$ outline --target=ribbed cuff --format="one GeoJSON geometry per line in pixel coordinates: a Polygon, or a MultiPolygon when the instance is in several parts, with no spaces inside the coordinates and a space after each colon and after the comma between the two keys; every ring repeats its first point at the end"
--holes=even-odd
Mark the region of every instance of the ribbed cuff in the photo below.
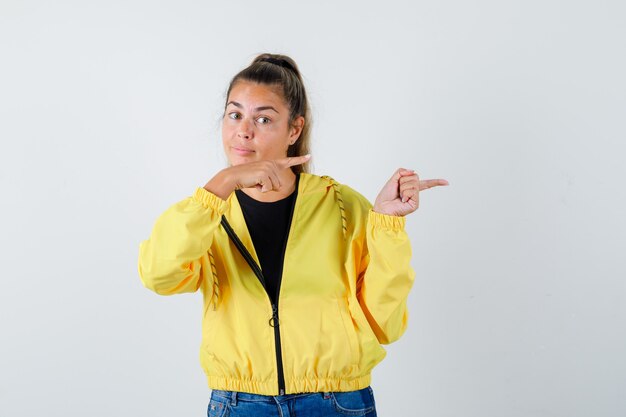
{"type": "Polygon", "coordinates": [[[402,216],[394,216],[375,212],[370,208],[368,218],[368,223],[375,227],[379,227],[392,230],[403,230],[406,222],[406,218],[402,216]]]}
{"type": "Polygon", "coordinates": [[[228,203],[224,200],[202,187],[197,187],[193,195],[193,199],[201,204],[206,208],[211,208],[220,214],[222,214],[226,211],[228,207],[228,203]]]}

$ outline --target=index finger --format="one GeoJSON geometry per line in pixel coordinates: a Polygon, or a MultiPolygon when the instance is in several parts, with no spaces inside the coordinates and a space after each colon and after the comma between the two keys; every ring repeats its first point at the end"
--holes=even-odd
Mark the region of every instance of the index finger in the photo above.
{"type": "Polygon", "coordinates": [[[420,180],[419,182],[419,186],[420,190],[423,190],[431,188],[437,186],[442,186],[449,185],[448,181],[444,179],[431,179],[427,180],[420,180]]]}
{"type": "Polygon", "coordinates": [[[310,154],[309,154],[302,156],[288,157],[275,160],[275,162],[279,167],[283,168],[287,168],[293,166],[302,164],[306,162],[310,159],[310,154]]]}

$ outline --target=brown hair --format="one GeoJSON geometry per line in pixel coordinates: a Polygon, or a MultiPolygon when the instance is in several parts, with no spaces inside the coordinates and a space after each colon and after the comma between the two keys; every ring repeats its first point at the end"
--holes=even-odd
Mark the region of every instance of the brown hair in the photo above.
{"type": "MultiPolygon", "coordinates": [[[[239,81],[248,81],[279,88],[290,112],[288,123],[290,127],[298,116],[302,116],[304,120],[304,125],[297,141],[288,147],[287,156],[301,156],[310,153],[310,134],[311,122],[310,109],[303,81],[295,61],[286,55],[264,53],[257,56],[248,67],[242,70],[233,77],[229,85],[226,95],[226,103],[234,85],[239,81]]],[[[309,172],[309,161],[303,164],[291,167],[294,173],[309,172]]]]}

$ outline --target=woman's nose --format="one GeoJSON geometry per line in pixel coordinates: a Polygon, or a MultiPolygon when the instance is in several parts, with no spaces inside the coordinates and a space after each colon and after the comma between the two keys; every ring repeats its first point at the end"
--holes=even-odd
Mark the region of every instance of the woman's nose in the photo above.
{"type": "Polygon", "coordinates": [[[242,120],[239,125],[238,128],[238,133],[237,133],[240,138],[249,139],[252,137],[252,132],[253,132],[251,124],[246,120],[242,120]]]}

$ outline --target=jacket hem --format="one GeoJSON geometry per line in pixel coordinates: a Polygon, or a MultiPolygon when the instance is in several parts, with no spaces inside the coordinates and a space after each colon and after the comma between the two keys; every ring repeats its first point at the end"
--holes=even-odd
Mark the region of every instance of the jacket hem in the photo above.
{"type": "Polygon", "coordinates": [[[361,376],[351,379],[339,378],[341,379],[327,378],[305,379],[292,379],[286,381],[286,393],[317,392],[341,392],[359,390],[365,388],[371,384],[371,374],[361,376]]]}
{"type": "MultiPolygon", "coordinates": [[[[361,376],[351,379],[318,378],[314,379],[286,379],[286,394],[314,392],[341,392],[359,390],[365,388],[371,384],[371,374],[361,376]]],[[[276,381],[243,380],[216,376],[207,376],[209,389],[215,390],[220,390],[245,392],[262,395],[270,395],[274,396],[278,395],[278,389],[276,381]]]]}
{"type": "Polygon", "coordinates": [[[263,395],[278,395],[277,382],[273,380],[269,381],[249,380],[236,379],[207,375],[209,389],[213,389],[231,391],[245,392],[263,395]]]}

